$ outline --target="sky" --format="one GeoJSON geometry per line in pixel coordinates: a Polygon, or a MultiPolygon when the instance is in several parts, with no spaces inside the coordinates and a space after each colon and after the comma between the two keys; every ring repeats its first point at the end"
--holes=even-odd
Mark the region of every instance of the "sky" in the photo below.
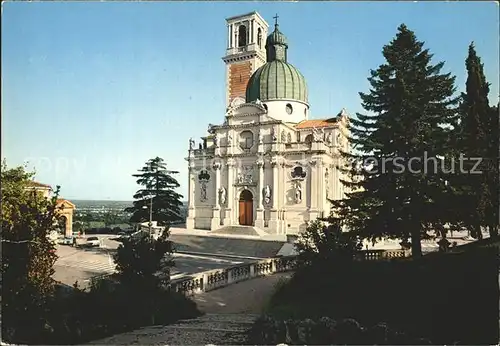
{"type": "Polygon", "coordinates": [[[493,2],[305,2],[2,2],[2,104],[1,154],[10,167],[28,163],[28,170],[36,170],[36,180],[53,186],[60,185],[62,197],[70,199],[130,200],[139,187],[132,176],[149,159],[160,155],[167,163],[168,168],[180,172],[175,176],[181,185],[178,192],[187,197],[187,150],[190,137],[198,139],[206,134],[208,123],[222,123],[225,115],[225,66],[222,60],[227,42],[226,18],[254,11],[259,12],[272,28],[273,16],[279,15],[280,29],[289,40],[288,59],[305,77],[308,85],[311,119],[335,116],[344,107],[351,114],[362,111],[358,92],[367,92],[369,71],[384,62],[380,49],[394,38],[400,24],[405,23],[434,55],[433,62],[445,61],[444,71],[455,74],[458,91],[463,90],[465,81],[465,60],[469,43],[474,40],[478,54],[482,59],[491,88],[490,101],[497,103],[499,91],[499,7],[493,2]]]}

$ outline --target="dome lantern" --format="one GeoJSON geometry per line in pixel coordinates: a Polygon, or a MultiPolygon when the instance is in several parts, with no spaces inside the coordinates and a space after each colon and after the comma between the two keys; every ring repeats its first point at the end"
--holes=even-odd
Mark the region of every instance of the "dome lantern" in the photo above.
{"type": "Polygon", "coordinates": [[[285,36],[279,29],[278,18],[278,14],[274,17],[275,21],[275,28],[273,32],[267,37],[265,48],[266,48],[266,54],[267,62],[275,61],[276,60],[280,60],[286,62],[287,60],[287,48],[288,50],[287,40],[285,36]]]}
{"type": "Polygon", "coordinates": [[[265,48],[266,48],[267,62],[253,73],[249,80],[246,90],[246,102],[252,102],[258,99],[262,101],[279,100],[290,100],[308,104],[307,88],[305,79],[298,69],[291,64],[287,62],[287,54],[288,44],[285,35],[279,30],[279,26],[277,20],[278,16],[276,14],[275,19],[275,29],[267,38],[265,48]]]}

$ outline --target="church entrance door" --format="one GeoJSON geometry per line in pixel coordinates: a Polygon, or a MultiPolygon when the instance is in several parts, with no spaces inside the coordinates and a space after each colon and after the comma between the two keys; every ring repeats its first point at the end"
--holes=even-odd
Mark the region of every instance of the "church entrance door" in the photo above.
{"type": "Polygon", "coordinates": [[[240,195],[239,202],[239,224],[242,225],[253,226],[253,197],[252,193],[248,190],[243,190],[240,195]]]}

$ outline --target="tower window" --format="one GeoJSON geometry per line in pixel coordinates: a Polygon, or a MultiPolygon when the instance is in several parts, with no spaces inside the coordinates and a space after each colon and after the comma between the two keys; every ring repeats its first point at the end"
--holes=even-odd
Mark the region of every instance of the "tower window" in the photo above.
{"type": "Polygon", "coordinates": [[[262,33],[261,28],[258,28],[257,35],[257,39],[258,47],[261,48],[262,48],[262,33]]]}
{"type": "Polygon", "coordinates": [[[287,104],[286,106],[286,110],[287,114],[292,114],[293,110],[292,106],[291,104],[287,104]]]}
{"type": "Polygon", "coordinates": [[[247,45],[247,33],[246,26],[242,25],[240,25],[238,29],[238,47],[243,47],[247,45]]]}

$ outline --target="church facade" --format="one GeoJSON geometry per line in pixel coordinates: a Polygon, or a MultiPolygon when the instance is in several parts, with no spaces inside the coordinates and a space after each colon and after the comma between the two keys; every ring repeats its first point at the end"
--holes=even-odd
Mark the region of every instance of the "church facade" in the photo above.
{"type": "Polygon", "coordinates": [[[331,205],[328,199],[339,199],[345,196],[344,188],[340,181],[341,174],[338,168],[341,158],[338,150],[349,151],[348,134],[348,115],[344,109],[334,117],[310,120],[310,110],[306,80],[299,70],[288,62],[288,40],[280,30],[277,19],[273,31],[268,35],[268,23],[256,12],[226,19],[228,31],[226,55],[223,59],[226,65],[226,94],[227,110],[222,123],[208,126],[208,134],[197,144],[193,139],[189,140],[188,162],[189,172],[187,229],[217,230],[229,226],[251,226],[268,234],[295,235],[304,230],[307,222],[329,214],[331,205]]]}

